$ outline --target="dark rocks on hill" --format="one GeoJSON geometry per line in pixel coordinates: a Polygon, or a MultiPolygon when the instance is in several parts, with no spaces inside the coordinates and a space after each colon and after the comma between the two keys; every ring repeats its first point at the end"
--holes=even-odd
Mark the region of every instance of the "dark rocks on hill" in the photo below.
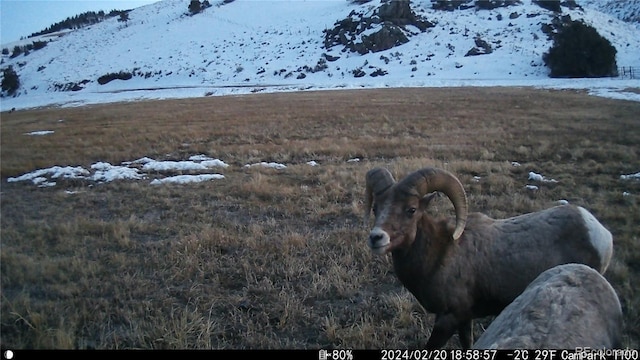
{"type": "Polygon", "coordinates": [[[470,9],[476,7],[472,3],[471,4],[472,0],[432,0],[432,8],[436,10],[443,10],[447,11],[462,10],[470,9]]]}
{"type": "Polygon", "coordinates": [[[360,54],[365,54],[369,52],[376,52],[386,50],[408,42],[409,40],[400,27],[392,24],[384,24],[380,30],[369,35],[362,37],[360,43],[354,43],[351,47],[352,51],[358,52],[360,54]]]}
{"type": "Polygon", "coordinates": [[[337,56],[328,55],[330,54],[323,53],[322,55],[327,61],[332,62],[336,61],[341,58],[337,56]]]}
{"type": "Polygon", "coordinates": [[[57,91],[79,91],[85,88],[86,84],[90,83],[90,80],[85,79],[77,83],[73,82],[65,83],[54,83],[51,88],[52,90],[57,91]]]}
{"type": "Polygon", "coordinates": [[[435,26],[433,24],[417,16],[412,10],[410,6],[410,1],[406,0],[400,0],[396,1],[392,1],[382,4],[377,10],[377,16],[384,22],[399,26],[403,26],[412,25],[416,27],[421,31],[425,31],[427,28],[435,26]]]}
{"type": "Polygon", "coordinates": [[[324,31],[325,37],[324,45],[326,50],[339,45],[344,46],[343,51],[349,51],[361,54],[386,50],[408,42],[410,36],[415,34],[406,28],[411,25],[423,32],[427,29],[435,25],[415,14],[411,8],[409,0],[387,1],[373,11],[372,16],[367,16],[362,12],[352,11],[348,17],[335,23],[333,28],[324,31]]]}
{"type": "Polygon", "coordinates": [[[502,7],[506,7],[521,3],[521,0],[432,0],[432,8],[436,10],[454,11],[455,10],[465,10],[474,8],[480,10],[490,10],[502,7]]]}
{"type": "Polygon", "coordinates": [[[541,26],[542,32],[546,34],[549,40],[553,39],[553,38],[558,32],[561,29],[572,22],[570,15],[563,15],[561,16],[556,16],[553,18],[551,23],[543,23],[541,26]]]}
{"type": "Polygon", "coordinates": [[[543,8],[554,12],[559,13],[562,11],[561,8],[561,1],[559,0],[533,0],[533,3],[543,8]]]}
{"type": "Polygon", "coordinates": [[[519,0],[476,0],[475,3],[476,8],[486,10],[490,10],[495,9],[501,7],[507,7],[513,5],[515,5],[522,2],[519,0]]]}
{"type": "Polygon", "coordinates": [[[475,38],[475,44],[476,46],[469,50],[465,55],[466,56],[475,56],[480,55],[489,54],[493,52],[493,50],[490,44],[480,38],[475,38]]]}

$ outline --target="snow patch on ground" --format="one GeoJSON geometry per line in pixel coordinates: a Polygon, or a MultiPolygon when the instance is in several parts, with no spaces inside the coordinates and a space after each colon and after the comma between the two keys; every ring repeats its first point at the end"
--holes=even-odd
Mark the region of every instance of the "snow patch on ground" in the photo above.
{"type": "Polygon", "coordinates": [[[157,185],[170,183],[175,184],[183,184],[196,183],[218,179],[224,179],[224,175],[218,174],[202,174],[198,175],[180,175],[168,177],[160,179],[155,179],[151,181],[150,185],[157,185]]]}
{"type": "Polygon", "coordinates": [[[34,136],[42,136],[52,134],[54,133],[54,131],[48,130],[42,130],[40,131],[34,131],[27,133],[25,133],[25,135],[34,136]]]}
{"type": "Polygon", "coordinates": [[[86,169],[81,166],[54,166],[50,168],[36,170],[17,177],[11,177],[6,180],[10,182],[30,181],[40,187],[51,187],[56,185],[56,179],[80,179],[100,183],[106,183],[118,180],[147,180],[153,171],[155,177],[150,184],[171,183],[190,183],[225,178],[220,174],[191,174],[163,177],[157,173],[176,172],[205,172],[217,167],[227,168],[229,165],[218,159],[211,158],[205,155],[195,155],[190,157],[188,161],[158,161],[148,157],[144,157],[133,161],[127,161],[119,165],[113,165],[107,162],[96,162],[86,169]]]}
{"type": "Polygon", "coordinates": [[[279,170],[285,169],[287,166],[284,164],[273,162],[259,162],[261,163],[247,164],[243,167],[247,168],[256,167],[260,167],[271,168],[279,170]]]}

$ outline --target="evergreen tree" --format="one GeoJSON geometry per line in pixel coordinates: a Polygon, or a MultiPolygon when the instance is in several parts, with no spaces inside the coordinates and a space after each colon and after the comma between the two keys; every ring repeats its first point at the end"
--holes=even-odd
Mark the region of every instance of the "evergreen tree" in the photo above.
{"type": "Polygon", "coordinates": [[[563,26],[554,37],[554,43],[548,52],[543,55],[544,64],[549,67],[551,77],[567,77],[571,78],[584,77],[604,77],[617,75],[617,66],[615,57],[617,52],[610,42],[599,34],[596,29],[579,21],[573,21],[567,25],[563,26]]]}
{"type": "Polygon", "coordinates": [[[191,14],[195,14],[200,12],[201,10],[201,5],[199,0],[191,0],[188,8],[191,14]]]}
{"type": "Polygon", "coordinates": [[[119,15],[118,21],[120,22],[124,22],[126,25],[129,20],[129,15],[127,11],[121,11],[119,15]]]}
{"type": "Polygon", "coordinates": [[[6,91],[9,95],[13,95],[17,90],[19,88],[20,84],[19,78],[17,74],[14,70],[12,66],[3,69],[3,78],[1,83],[1,87],[2,91],[6,91]]]}
{"type": "Polygon", "coordinates": [[[44,48],[47,44],[47,42],[43,41],[34,41],[33,44],[33,50],[38,50],[44,48]]]}
{"type": "Polygon", "coordinates": [[[23,51],[22,47],[15,45],[11,57],[13,58],[19,56],[23,51]]]}
{"type": "Polygon", "coordinates": [[[98,23],[108,18],[118,16],[123,12],[119,10],[112,10],[108,15],[103,11],[96,12],[92,11],[73,16],[52,25],[39,32],[33,33],[28,37],[32,37],[56,32],[68,29],[77,29],[98,23]]]}

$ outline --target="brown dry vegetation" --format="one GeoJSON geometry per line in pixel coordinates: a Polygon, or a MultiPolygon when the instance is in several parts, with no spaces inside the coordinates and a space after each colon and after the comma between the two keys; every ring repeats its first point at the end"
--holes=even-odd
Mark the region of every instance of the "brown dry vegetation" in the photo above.
{"type": "MultiPolygon", "coordinates": [[[[620,180],[620,175],[640,171],[640,103],[597,98],[582,93],[521,88],[459,88],[455,89],[401,89],[286,93],[145,102],[2,113],[1,127],[1,346],[13,348],[413,348],[425,346],[433,321],[395,279],[389,259],[371,255],[366,244],[367,229],[361,223],[365,171],[375,166],[388,166],[397,178],[424,166],[444,167],[458,175],[468,191],[471,209],[499,218],[547,208],[561,198],[590,209],[614,234],[614,258],[606,275],[621,299],[625,316],[623,346],[640,347],[640,246],[638,235],[640,182],[620,180]],[[100,160],[115,164],[143,157],[181,159],[200,153],[221,159],[232,166],[218,171],[227,178],[199,184],[150,186],[148,181],[121,181],[96,185],[80,180],[59,181],[54,188],[38,188],[28,183],[7,183],[7,178],[52,165],[89,165],[100,160]],[[541,186],[535,193],[525,189],[528,171],[535,171],[560,182],[541,186]],[[290,165],[284,170],[242,168],[243,164],[272,160],[290,165]],[[22,135],[33,130],[56,130],[52,135],[35,137],[22,135]],[[306,166],[308,160],[317,160],[321,166],[306,166]],[[358,156],[361,162],[345,161],[358,156]]],[[[438,199],[432,211],[451,217],[451,205],[438,199]]],[[[490,318],[476,324],[477,337],[490,318]]],[[[456,337],[447,345],[459,347],[456,337]]]]}

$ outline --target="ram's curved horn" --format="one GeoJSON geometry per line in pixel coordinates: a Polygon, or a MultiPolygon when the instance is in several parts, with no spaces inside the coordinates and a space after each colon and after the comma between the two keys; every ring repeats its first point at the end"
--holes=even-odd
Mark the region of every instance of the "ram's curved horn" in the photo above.
{"type": "Polygon", "coordinates": [[[445,194],[453,204],[456,214],[456,224],[452,239],[456,240],[461,236],[465,228],[468,211],[468,207],[466,194],[462,185],[456,176],[445,170],[429,167],[418,170],[404,178],[398,185],[398,187],[421,198],[432,191],[439,191],[445,194]]]}

